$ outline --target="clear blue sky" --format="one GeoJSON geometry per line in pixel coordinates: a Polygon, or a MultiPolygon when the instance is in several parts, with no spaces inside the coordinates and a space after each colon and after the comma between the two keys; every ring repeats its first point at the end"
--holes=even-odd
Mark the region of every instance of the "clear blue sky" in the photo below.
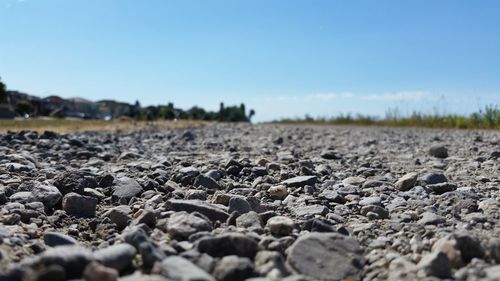
{"type": "Polygon", "coordinates": [[[325,116],[348,112],[381,115],[390,107],[398,107],[403,113],[413,110],[467,113],[487,104],[500,104],[500,0],[467,1],[453,0],[368,0],[364,1],[274,0],[220,1],[198,0],[0,0],[0,75],[8,87],[41,96],[54,94],[66,97],[84,97],[92,100],[109,99],[132,102],[139,98],[142,105],[173,103],[182,109],[197,105],[210,109],[217,109],[220,101],[230,104],[244,103],[257,111],[256,120],[268,120],[285,116],[325,116]]]}

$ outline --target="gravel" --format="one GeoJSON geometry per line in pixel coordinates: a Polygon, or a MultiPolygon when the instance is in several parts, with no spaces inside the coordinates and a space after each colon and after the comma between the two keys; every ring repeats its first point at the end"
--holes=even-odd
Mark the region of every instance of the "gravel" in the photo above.
{"type": "Polygon", "coordinates": [[[210,124],[202,127],[183,129],[152,129],[128,132],[81,132],[68,134],[25,132],[12,132],[0,136],[0,280],[159,280],[240,280],[244,281],[355,280],[500,280],[500,241],[500,132],[482,131],[289,125],[210,124]]]}

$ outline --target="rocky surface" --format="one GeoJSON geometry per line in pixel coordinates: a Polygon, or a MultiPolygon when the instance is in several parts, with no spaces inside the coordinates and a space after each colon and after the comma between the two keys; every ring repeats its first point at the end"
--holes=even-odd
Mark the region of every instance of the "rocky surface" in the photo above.
{"type": "Polygon", "coordinates": [[[22,132],[0,135],[0,280],[159,280],[218,280],[254,281],[295,280],[500,280],[500,133],[496,131],[465,131],[417,129],[232,124],[210,124],[201,128],[148,130],[125,133],[88,132],[67,134],[22,132]]]}

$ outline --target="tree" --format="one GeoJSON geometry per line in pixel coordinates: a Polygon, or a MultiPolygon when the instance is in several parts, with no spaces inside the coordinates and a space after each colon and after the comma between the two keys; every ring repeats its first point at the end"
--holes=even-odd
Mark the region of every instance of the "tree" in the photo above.
{"type": "Polygon", "coordinates": [[[6,102],[7,100],[7,92],[6,85],[1,81],[1,77],[0,79],[0,103],[6,102]]]}
{"type": "Polygon", "coordinates": [[[250,109],[248,117],[248,118],[250,122],[252,118],[255,114],[255,110],[254,109],[250,109]]]}
{"type": "Polygon", "coordinates": [[[30,101],[26,100],[21,100],[20,103],[19,101],[15,107],[15,111],[20,115],[31,114],[33,110],[33,107],[30,101]]]}

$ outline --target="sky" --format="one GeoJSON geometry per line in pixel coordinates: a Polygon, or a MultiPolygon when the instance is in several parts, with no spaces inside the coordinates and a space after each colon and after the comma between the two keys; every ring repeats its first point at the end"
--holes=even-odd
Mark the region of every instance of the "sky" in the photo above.
{"type": "Polygon", "coordinates": [[[355,113],[383,116],[387,110],[397,108],[403,115],[415,110],[426,113],[454,113],[467,114],[489,104],[500,104],[500,0],[456,0],[249,0],[245,1],[229,0],[0,0],[0,76],[9,88],[40,96],[84,97],[91,100],[114,99],[131,103],[138,99],[143,106],[172,103],[177,107],[186,109],[195,105],[216,111],[222,101],[228,105],[244,103],[256,111],[255,121],[266,121],[285,117],[322,116],[355,113]]]}

